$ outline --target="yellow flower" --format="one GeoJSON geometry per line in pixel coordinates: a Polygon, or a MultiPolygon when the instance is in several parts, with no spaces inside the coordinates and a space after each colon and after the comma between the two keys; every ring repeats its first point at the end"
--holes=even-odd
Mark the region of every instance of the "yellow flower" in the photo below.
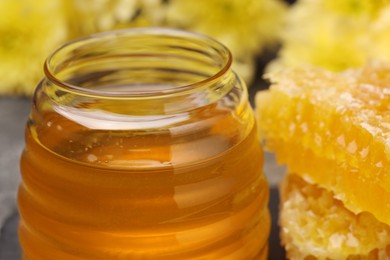
{"type": "Polygon", "coordinates": [[[72,34],[76,36],[111,30],[133,27],[158,26],[162,24],[165,18],[164,8],[165,6],[163,0],[81,0],[69,0],[67,3],[67,7],[70,18],[70,26],[72,29],[72,34]],[[80,19],[76,19],[72,20],[71,16],[83,17],[80,19]]]}
{"type": "Polygon", "coordinates": [[[339,13],[345,15],[349,15],[354,16],[363,14],[374,15],[382,8],[388,3],[388,0],[324,0],[325,8],[331,10],[332,12],[339,13]]]}
{"type": "Polygon", "coordinates": [[[203,0],[198,1],[188,0],[82,0],[68,0],[67,9],[70,17],[82,17],[82,19],[70,19],[70,26],[73,37],[103,31],[123,28],[152,26],[169,27],[177,28],[206,34],[226,44],[232,52],[235,59],[234,66],[248,83],[252,77],[255,66],[254,60],[257,54],[263,50],[266,46],[275,42],[281,27],[286,7],[283,0],[203,0]]]}
{"type": "Polygon", "coordinates": [[[63,42],[66,36],[66,30],[64,18],[61,9],[61,2],[57,0],[0,0],[0,7],[0,94],[10,93],[14,93],[31,95],[37,84],[43,75],[43,64],[45,59],[59,44],[63,42]]]}
{"type": "Polygon", "coordinates": [[[295,67],[293,66],[311,65],[323,67],[334,71],[338,71],[346,69],[350,67],[358,67],[371,60],[390,60],[390,52],[386,46],[390,43],[389,30],[390,21],[387,17],[390,12],[384,13],[390,6],[390,0],[299,0],[291,9],[287,16],[286,26],[282,38],[283,46],[279,53],[279,58],[268,67],[268,70],[273,70],[284,66],[295,67]]]}
{"type": "Polygon", "coordinates": [[[224,43],[231,49],[233,53],[239,57],[246,57],[260,52],[267,44],[274,43],[281,28],[285,6],[282,1],[272,0],[201,0],[197,1],[185,0],[171,0],[169,3],[167,20],[169,24],[176,27],[183,28],[209,35],[224,43]]]}
{"type": "Polygon", "coordinates": [[[372,47],[367,49],[368,55],[373,59],[380,60],[386,62],[390,62],[390,5],[389,3],[385,8],[382,9],[377,18],[372,24],[370,32],[370,38],[373,45],[372,47]]]}
{"type": "Polygon", "coordinates": [[[202,0],[198,1],[180,0],[14,0],[0,0],[0,93],[16,93],[31,94],[37,83],[43,75],[42,65],[45,59],[56,47],[73,38],[92,33],[123,28],[147,26],[166,26],[198,32],[208,35],[226,44],[233,53],[235,61],[233,65],[248,83],[254,72],[256,55],[269,45],[276,41],[286,7],[282,0],[202,0]]]}
{"type": "Polygon", "coordinates": [[[169,26],[193,31],[208,35],[218,40],[226,45],[232,52],[235,60],[234,67],[242,70],[241,74],[248,83],[254,71],[254,59],[264,48],[275,43],[279,34],[286,9],[284,1],[272,0],[201,0],[197,1],[187,0],[169,0],[167,15],[167,22],[169,26]]]}

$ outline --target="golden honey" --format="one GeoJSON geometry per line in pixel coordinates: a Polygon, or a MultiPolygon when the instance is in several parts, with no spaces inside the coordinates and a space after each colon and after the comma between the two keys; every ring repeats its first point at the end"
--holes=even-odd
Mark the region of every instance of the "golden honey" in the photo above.
{"type": "Polygon", "coordinates": [[[266,259],[270,220],[268,209],[268,185],[262,172],[263,157],[252,112],[247,100],[246,88],[230,68],[231,58],[229,52],[221,45],[206,37],[178,31],[158,29],[144,29],[113,32],[79,40],[64,46],[48,58],[45,69],[47,77],[38,86],[33,102],[32,112],[26,130],[26,145],[21,162],[22,182],[19,189],[20,237],[24,259],[266,259]]]}

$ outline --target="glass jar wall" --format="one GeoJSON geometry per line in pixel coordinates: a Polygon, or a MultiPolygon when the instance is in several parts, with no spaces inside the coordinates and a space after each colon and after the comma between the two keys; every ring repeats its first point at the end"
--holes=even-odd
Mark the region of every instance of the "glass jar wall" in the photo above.
{"type": "Polygon", "coordinates": [[[232,60],[230,53],[224,46],[206,37],[181,31],[155,28],[116,31],[83,38],[62,46],[49,57],[45,65],[45,77],[38,86],[34,96],[32,110],[26,129],[26,146],[21,159],[22,180],[19,191],[19,206],[21,221],[19,233],[24,259],[164,259],[266,259],[270,220],[267,208],[269,189],[262,171],[263,157],[245,87],[240,79],[230,68],[232,60]]]}

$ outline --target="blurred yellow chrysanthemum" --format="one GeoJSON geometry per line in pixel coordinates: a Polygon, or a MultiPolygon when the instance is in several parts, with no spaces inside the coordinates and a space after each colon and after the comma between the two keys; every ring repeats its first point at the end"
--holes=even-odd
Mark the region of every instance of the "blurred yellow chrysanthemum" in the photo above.
{"type": "Polygon", "coordinates": [[[338,71],[346,69],[350,67],[358,67],[371,60],[390,60],[390,51],[384,46],[390,44],[389,28],[390,24],[390,19],[388,18],[389,11],[385,11],[390,7],[390,0],[299,0],[291,9],[287,15],[285,28],[282,37],[283,46],[280,51],[278,59],[271,64],[268,69],[273,70],[285,66],[294,66],[311,65],[324,67],[331,70],[338,71]]]}
{"type": "Polygon", "coordinates": [[[66,26],[61,7],[61,2],[58,0],[0,0],[0,7],[0,94],[11,93],[25,94],[30,95],[41,78],[43,74],[43,64],[45,59],[53,49],[63,42],[66,37],[66,26]]]}
{"type": "Polygon", "coordinates": [[[71,27],[74,36],[121,28],[149,26],[163,26],[183,29],[206,34],[226,44],[233,53],[235,60],[233,66],[246,81],[250,82],[255,70],[255,57],[266,46],[275,42],[280,31],[286,7],[282,0],[233,0],[229,1],[219,0],[204,1],[174,0],[165,1],[161,0],[87,0],[83,1],[71,0],[68,5],[69,12],[84,18],[75,22],[71,27]]]}
{"type": "Polygon", "coordinates": [[[70,16],[83,17],[79,20],[70,20],[70,26],[72,35],[76,36],[111,30],[118,29],[136,27],[157,26],[161,26],[165,19],[164,0],[85,0],[81,1],[77,0],[68,0],[67,5],[67,9],[70,16]]]}
{"type": "Polygon", "coordinates": [[[366,14],[370,16],[376,15],[379,10],[385,6],[388,2],[388,0],[324,0],[325,8],[333,12],[345,15],[355,16],[364,15],[366,14]]]}
{"type": "Polygon", "coordinates": [[[261,52],[265,47],[275,43],[282,27],[284,15],[286,11],[287,7],[283,1],[275,0],[202,0],[198,1],[182,0],[170,0],[167,12],[167,21],[169,26],[193,31],[208,35],[222,42],[232,51],[235,61],[234,66],[244,78],[248,82],[253,75],[254,69],[254,60],[257,54],[261,52]]]}
{"type": "Polygon", "coordinates": [[[250,82],[255,70],[255,57],[266,47],[276,42],[286,10],[286,4],[281,0],[202,0],[198,1],[180,0],[36,0],[0,0],[0,67],[0,93],[16,93],[31,94],[37,83],[42,76],[42,65],[46,57],[58,46],[65,42],[77,37],[93,33],[124,28],[153,26],[177,28],[206,34],[224,43],[232,51],[234,58],[233,66],[246,81],[250,82]]]}

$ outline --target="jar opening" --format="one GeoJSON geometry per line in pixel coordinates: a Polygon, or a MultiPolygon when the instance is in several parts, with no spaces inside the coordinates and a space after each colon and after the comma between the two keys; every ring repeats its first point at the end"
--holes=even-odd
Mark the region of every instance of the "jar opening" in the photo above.
{"type": "Polygon", "coordinates": [[[204,87],[221,78],[230,70],[232,59],[231,54],[227,48],[220,43],[206,36],[174,29],[158,28],[145,28],[141,29],[129,29],[102,33],[81,38],[64,45],[55,51],[47,60],[44,68],[46,76],[49,81],[67,91],[88,95],[103,96],[136,97],[175,94],[190,91],[204,87]]]}

